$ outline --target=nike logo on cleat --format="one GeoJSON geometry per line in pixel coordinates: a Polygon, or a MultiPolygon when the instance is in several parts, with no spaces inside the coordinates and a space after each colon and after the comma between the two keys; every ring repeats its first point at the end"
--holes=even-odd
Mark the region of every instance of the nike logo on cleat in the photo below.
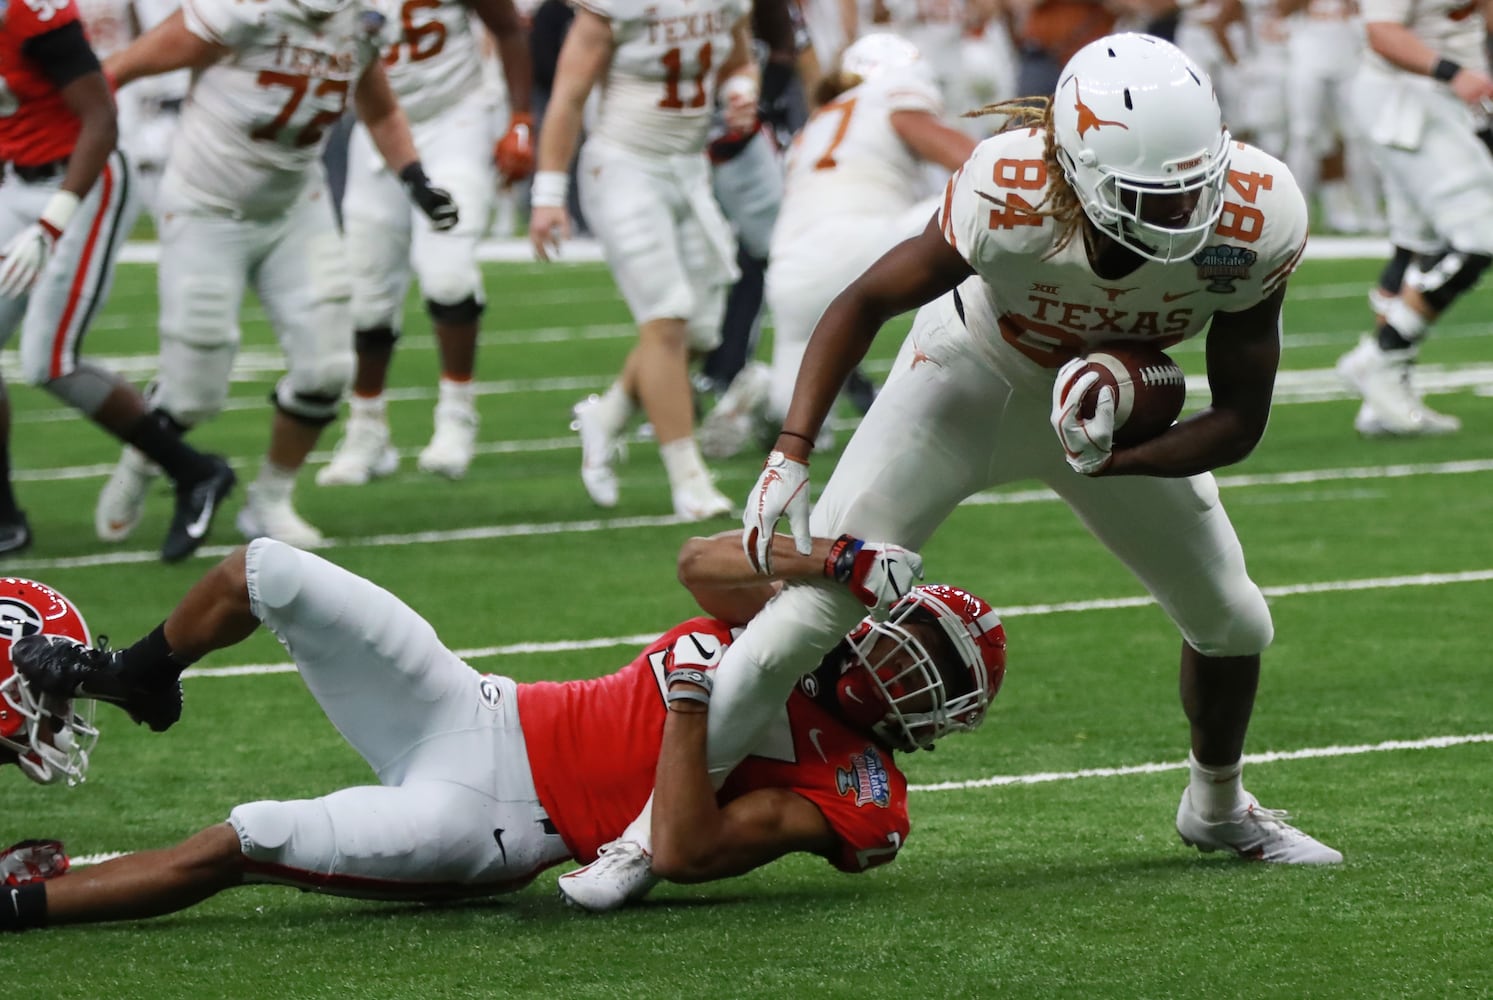
{"type": "Polygon", "coordinates": [[[197,517],[185,527],[186,535],[195,540],[201,540],[208,529],[217,503],[210,497],[207,503],[197,517]]]}

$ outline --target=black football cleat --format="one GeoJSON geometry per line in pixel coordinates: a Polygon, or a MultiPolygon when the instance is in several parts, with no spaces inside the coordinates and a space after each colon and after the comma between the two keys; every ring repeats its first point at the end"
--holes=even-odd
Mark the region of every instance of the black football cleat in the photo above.
{"type": "Polygon", "coordinates": [[[0,555],[19,553],[29,548],[32,542],[32,535],[25,514],[19,511],[12,517],[0,522],[0,555]]]}
{"type": "Polygon", "coordinates": [[[207,537],[213,519],[223,500],[233,488],[237,477],[225,459],[218,456],[208,456],[210,471],[199,479],[177,484],[175,508],[171,524],[161,550],[161,559],[167,563],[175,563],[192,555],[207,537]]]}
{"type": "Polygon", "coordinates": [[[178,678],[155,684],[134,682],[124,677],[122,651],[108,649],[107,639],[101,637],[95,647],[85,646],[68,637],[34,633],[16,640],[11,648],[11,660],[16,671],[36,691],[59,698],[90,699],[112,704],[125,710],[135,722],[146,724],[154,732],[165,731],[179,719],[182,711],[182,689],[178,678]]]}

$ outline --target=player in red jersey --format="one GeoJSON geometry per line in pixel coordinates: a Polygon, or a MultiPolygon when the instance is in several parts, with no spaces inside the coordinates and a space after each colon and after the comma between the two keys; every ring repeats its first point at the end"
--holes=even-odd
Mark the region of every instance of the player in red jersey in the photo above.
{"type": "MultiPolygon", "coordinates": [[[[25,382],[42,387],[160,465],[176,483],[177,504],[161,557],[169,562],[187,557],[202,543],[216,507],[234,484],[234,473],[222,458],[202,454],[183,443],[176,428],[150,411],[138,391],[118,375],[77,357],[86,328],[107,297],[118,251],[139,209],[130,166],[115,148],[118,130],[114,102],[99,64],[87,41],[74,0],[14,0],[0,10],[0,160],[5,161],[0,203],[0,346],[21,326],[20,365],[25,382]]],[[[22,550],[32,542],[30,528],[10,485],[10,410],[0,385],[0,554],[22,550]]]]}
{"type": "Polygon", "coordinates": [[[734,533],[690,540],[680,555],[680,577],[708,613],[669,630],[618,673],[591,680],[517,685],[506,677],[479,674],[441,644],[429,623],[386,591],[309,553],[263,538],[232,554],[196,584],[162,625],[129,649],[110,652],[46,634],[17,640],[11,662],[32,690],[55,699],[92,697],[118,705],[159,731],[181,713],[180,672],[201,655],[241,640],[263,623],[283,641],[328,718],[375,770],[379,784],[345,789],[308,802],[252,802],[173,848],[127,856],[53,879],[38,877],[0,896],[0,929],[151,916],[178,910],[238,884],[271,882],[343,895],[407,899],[437,899],[511,892],[563,859],[592,860],[654,792],[654,874],[683,882],[735,876],[791,852],[815,852],[843,871],[858,872],[891,860],[907,837],[906,784],[891,751],[923,748],[942,735],[978,726],[1004,675],[1004,631],[990,605],[953,587],[911,585],[922,569],[916,554],[844,536],[801,557],[786,536],[775,563],[778,580],[831,575],[887,619],[866,618],[795,690],[771,734],[716,795],[705,768],[705,722],[713,671],[738,628],[775,590],[751,568],[734,533]]]}

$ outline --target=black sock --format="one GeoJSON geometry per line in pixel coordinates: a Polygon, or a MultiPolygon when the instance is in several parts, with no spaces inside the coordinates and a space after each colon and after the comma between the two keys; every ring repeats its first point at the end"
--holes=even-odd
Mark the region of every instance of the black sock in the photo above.
{"type": "Polygon", "coordinates": [[[10,931],[15,932],[45,926],[47,917],[46,882],[36,882],[6,889],[0,896],[0,932],[10,931]]]}
{"type": "Polygon", "coordinates": [[[122,435],[123,440],[136,448],[163,468],[166,474],[178,484],[193,482],[203,477],[212,468],[206,457],[186,443],[181,436],[182,426],[161,410],[154,410],[144,415],[122,435]]]}
{"type": "Polygon", "coordinates": [[[1405,337],[1394,327],[1386,321],[1380,323],[1376,330],[1376,339],[1379,347],[1385,351],[1400,351],[1413,347],[1413,342],[1405,337]]]}
{"type": "Polygon", "coordinates": [[[21,516],[13,491],[11,482],[9,445],[8,441],[0,440],[0,522],[11,523],[19,521],[21,516]]]}
{"type": "Polygon", "coordinates": [[[154,686],[164,682],[174,682],[196,659],[179,656],[172,651],[164,636],[164,621],[146,636],[121,652],[121,674],[128,682],[154,686]]]}

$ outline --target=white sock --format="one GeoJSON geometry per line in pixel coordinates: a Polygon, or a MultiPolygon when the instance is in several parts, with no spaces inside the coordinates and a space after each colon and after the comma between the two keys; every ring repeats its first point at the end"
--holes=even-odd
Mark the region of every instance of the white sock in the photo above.
{"type": "Polygon", "coordinates": [[[672,491],[677,493],[687,486],[702,479],[710,483],[710,477],[694,437],[690,436],[659,445],[660,455],[667,472],[672,491]]]}
{"type": "Polygon", "coordinates": [[[1190,778],[1189,783],[1189,796],[1194,806],[1205,820],[1215,821],[1225,819],[1247,800],[1242,784],[1242,760],[1226,766],[1211,766],[1200,764],[1190,752],[1188,758],[1190,778]]]}
{"type": "Polygon", "coordinates": [[[381,423],[386,421],[386,399],[381,393],[375,396],[367,397],[355,394],[349,398],[349,414],[351,419],[358,420],[376,420],[381,423]]]}
{"type": "Polygon", "coordinates": [[[1414,309],[1401,297],[1396,297],[1386,309],[1384,319],[1403,338],[1415,347],[1425,337],[1429,324],[1428,320],[1414,309]]]}
{"type": "Polygon", "coordinates": [[[636,405],[623,388],[620,380],[612,383],[605,392],[598,397],[598,406],[596,411],[605,430],[612,436],[620,435],[636,410],[636,405]]]}
{"type": "Polygon", "coordinates": [[[475,384],[470,380],[453,380],[443,376],[439,379],[438,396],[438,404],[454,404],[467,409],[473,408],[475,397],[475,384]]]}
{"type": "Polygon", "coordinates": [[[283,468],[265,458],[252,488],[257,498],[266,502],[289,501],[299,470],[283,468]]]}
{"type": "Polygon", "coordinates": [[[651,837],[651,821],[653,805],[653,796],[651,792],[649,797],[640,813],[625,829],[619,839],[635,843],[651,854],[652,850],[651,837]]]}

